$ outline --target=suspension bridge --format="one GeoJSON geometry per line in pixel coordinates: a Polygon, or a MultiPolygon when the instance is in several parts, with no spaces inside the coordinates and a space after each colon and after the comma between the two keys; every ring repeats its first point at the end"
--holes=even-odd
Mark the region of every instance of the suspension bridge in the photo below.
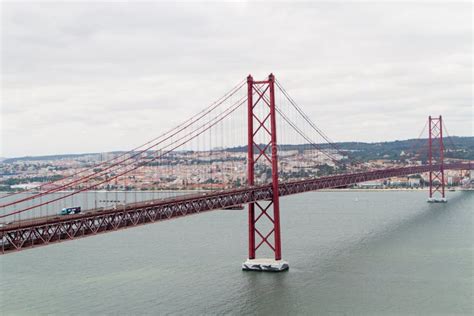
{"type": "Polygon", "coordinates": [[[248,258],[241,267],[246,270],[281,271],[288,269],[288,263],[282,259],[279,197],[324,189],[346,187],[363,182],[426,173],[429,177],[429,202],[445,202],[445,170],[472,170],[472,162],[459,159],[445,158],[446,149],[443,133],[448,132],[441,116],[429,117],[421,133],[407,152],[409,156],[402,166],[379,169],[372,167],[370,163],[353,159],[324,133],[302,109],[272,73],[263,80],[255,80],[249,76],[203,110],[164,133],[128,151],[105,157],[99,162],[84,166],[58,179],[29,190],[0,196],[0,253],[5,254],[132,227],[215,210],[238,208],[247,204],[248,218],[248,258]],[[145,183],[153,189],[138,193],[128,190],[145,183]],[[75,210],[70,213],[59,213],[60,209],[75,210]],[[322,175],[321,171],[328,168],[331,174],[322,175]],[[428,137],[422,138],[427,129],[428,137]]]}

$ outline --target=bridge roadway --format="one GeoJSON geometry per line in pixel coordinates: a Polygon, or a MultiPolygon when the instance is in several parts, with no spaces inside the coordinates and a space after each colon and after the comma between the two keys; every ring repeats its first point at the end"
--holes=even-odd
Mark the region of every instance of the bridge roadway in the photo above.
{"type": "MultiPolygon", "coordinates": [[[[3,254],[89,236],[150,223],[233,206],[263,200],[270,199],[272,194],[272,188],[270,184],[208,193],[195,194],[124,205],[123,207],[116,208],[92,210],[79,214],[61,216],[55,215],[17,221],[8,224],[0,228],[0,254],[3,254]]],[[[441,165],[422,165],[371,171],[323,177],[319,178],[285,182],[279,183],[279,195],[283,196],[324,189],[341,187],[367,181],[383,179],[391,177],[422,173],[439,170],[441,165]]],[[[470,170],[474,165],[470,163],[451,163],[443,165],[445,170],[470,170]]]]}

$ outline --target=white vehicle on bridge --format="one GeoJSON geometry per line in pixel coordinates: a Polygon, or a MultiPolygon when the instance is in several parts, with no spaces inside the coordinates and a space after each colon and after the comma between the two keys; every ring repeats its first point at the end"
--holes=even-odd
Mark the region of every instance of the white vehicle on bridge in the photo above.
{"type": "Polygon", "coordinates": [[[81,207],[72,207],[68,208],[63,208],[59,214],[60,215],[64,215],[77,214],[81,212],[81,207]]]}

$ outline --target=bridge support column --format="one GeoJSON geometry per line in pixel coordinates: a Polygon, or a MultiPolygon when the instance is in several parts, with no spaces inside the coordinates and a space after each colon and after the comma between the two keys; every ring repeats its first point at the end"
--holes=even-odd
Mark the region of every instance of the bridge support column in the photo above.
{"type": "Polygon", "coordinates": [[[249,256],[247,261],[242,264],[242,270],[267,271],[283,271],[289,268],[288,262],[282,260],[281,245],[279,203],[278,170],[275,99],[274,88],[275,77],[271,73],[266,81],[254,81],[250,74],[247,79],[248,89],[248,157],[247,161],[248,173],[248,186],[255,186],[255,172],[258,163],[259,176],[263,177],[267,174],[267,170],[271,170],[271,185],[264,202],[258,201],[249,204],[248,209],[249,256]],[[266,248],[267,252],[273,253],[273,258],[256,258],[256,253],[262,246],[266,248]],[[258,236],[258,244],[255,236],[258,236]]]}
{"type": "Polygon", "coordinates": [[[434,164],[434,160],[440,167],[439,171],[431,169],[429,173],[429,197],[428,202],[433,203],[443,203],[447,202],[445,195],[445,187],[444,164],[444,155],[443,132],[442,117],[441,115],[437,118],[433,118],[429,115],[429,164],[431,168],[434,164]]]}

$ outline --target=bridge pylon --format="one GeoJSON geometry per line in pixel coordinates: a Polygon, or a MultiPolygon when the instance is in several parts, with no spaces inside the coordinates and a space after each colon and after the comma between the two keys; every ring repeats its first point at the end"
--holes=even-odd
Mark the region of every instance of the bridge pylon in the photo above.
{"type": "Polygon", "coordinates": [[[266,80],[256,82],[250,74],[247,78],[248,94],[248,153],[247,162],[248,186],[255,186],[255,172],[258,162],[270,166],[271,174],[271,186],[267,192],[268,198],[263,201],[248,203],[248,217],[249,253],[248,258],[242,265],[242,270],[267,271],[283,271],[289,268],[288,262],[282,260],[281,245],[279,202],[278,169],[275,97],[275,76],[271,73],[266,80]],[[266,246],[274,253],[274,258],[256,258],[256,252],[261,246],[266,246]],[[259,237],[258,244],[255,236],[259,237]]]}
{"type": "Polygon", "coordinates": [[[431,169],[429,173],[429,182],[430,186],[429,191],[429,197],[428,202],[433,203],[443,203],[447,202],[445,195],[445,186],[444,163],[444,154],[443,131],[443,125],[442,116],[437,117],[437,118],[429,116],[429,145],[428,143],[429,151],[429,164],[432,168],[436,159],[436,164],[440,166],[439,170],[435,170],[431,169]]]}

